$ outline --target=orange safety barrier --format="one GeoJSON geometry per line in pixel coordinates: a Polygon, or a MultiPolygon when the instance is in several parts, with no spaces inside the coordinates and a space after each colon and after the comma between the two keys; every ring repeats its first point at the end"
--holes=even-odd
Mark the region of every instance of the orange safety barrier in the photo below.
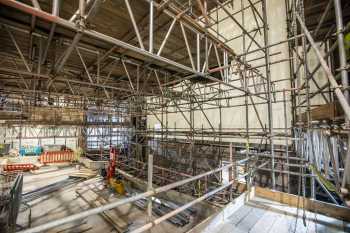
{"type": "Polygon", "coordinates": [[[26,164],[8,164],[4,165],[4,171],[26,171],[35,170],[39,168],[33,164],[28,163],[26,164]]]}
{"type": "Polygon", "coordinates": [[[75,156],[73,151],[51,151],[49,152],[45,152],[41,154],[39,159],[42,164],[51,163],[70,162],[74,161],[75,160],[75,156]]]}

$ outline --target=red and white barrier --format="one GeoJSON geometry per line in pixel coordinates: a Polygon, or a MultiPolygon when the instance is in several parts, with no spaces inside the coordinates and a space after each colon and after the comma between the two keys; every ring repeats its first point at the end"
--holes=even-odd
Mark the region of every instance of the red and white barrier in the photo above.
{"type": "Polygon", "coordinates": [[[26,171],[35,170],[39,168],[33,164],[29,163],[25,163],[27,164],[7,164],[3,166],[4,171],[8,172],[17,171],[26,171]]]}
{"type": "Polygon", "coordinates": [[[45,152],[41,154],[39,159],[42,164],[53,163],[67,162],[71,162],[75,160],[75,156],[73,151],[51,151],[49,152],[45,152]]]}

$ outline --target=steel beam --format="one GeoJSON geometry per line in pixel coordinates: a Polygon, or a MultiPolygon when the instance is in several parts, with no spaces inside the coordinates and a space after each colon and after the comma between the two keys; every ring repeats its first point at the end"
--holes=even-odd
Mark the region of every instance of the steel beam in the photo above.
{"type": "Polygon", "coordinates": [[[350,108],[347,100],[342,92],[341,87],[337,84],[336,80],[328,66],[321,53],[310,33],[306,27],[304,22],[302,20],[298,13],[295,13],[299,23],[307,38],[316,54],[317,57],[323,69],[324,70],[331,85],[335,90],[334,91],[340,103],[347,118],[350,119],[350,108]]]}
{"type": "Polygon", "coordinates": [[[31,68],[30,68],[28,63],[24,56],[24,55],[21,50],[18,44],[9,28],[6,26],[5,25],[5,29],[8,33],[12,41],[16,48],[19,55],[20,55],[21,59],[23,62],[28,72],[31,72],[31,68]]]}
{"type": "Polygon", "coordinates": [[[162,42],[162,43],[157,53],[158,56],[160,56],[163,49],[168,39],[168,38],[170,35],[177,20],[177,18],[174,18],[167,32],[165,37],[162,42]]]}
{"type": "Polygon", "coordinates": [[[138,42],[141,48],[142,49],[144,50],[145,49],[143,44],[142,40],[138,27],[136,23],[136,20],[135,20],[133,12],[130,5],[129,0],[124,0],[129,14],[130,18],[132,22],[133,27],[138,40],[138,42]]]}
{"type": "Polygon", "coordinates": [[[334,0],[334,4],[336,20],[337,30],[337,36],[339,53],[340,69],[342,80],[342,85],[344,89],[344,95],[345,99],[349,102],[349,90],[347,89],[349,84],[348,76],[348,72],[346,69],[347,65],[346,52],[344,45],[344,36],[343,29],[344,31],[343,18],[342,12],[341,1],[339,0],[334,0]]]}
{"type": "Polygon", "coordinates": [[[154,33],[154,2],[153,0],[150,0],[149,5],[150,8],[149,21],[150,19],[149,24],[149,52],[152,53],[153,53],[154,43],[153,35],[154,33]]]}
{"type": "MultiPolygon", "coordinates": [[[[56,27],[56,23],[52,23],[49,34],[47,41],[47,43],[44,52],[42,56],[42,59],[41,64],[44,64],[46,60],[49,48],[50,48],[51,42],[53,38],[56,27]]],[[[59,16],[60,0],[54,0],[53,3],[52,14],[55,16],[59,16]]]]}

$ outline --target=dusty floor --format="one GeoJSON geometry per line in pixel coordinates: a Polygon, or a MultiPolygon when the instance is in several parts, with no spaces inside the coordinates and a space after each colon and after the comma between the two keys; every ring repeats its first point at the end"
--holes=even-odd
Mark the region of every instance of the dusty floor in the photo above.
{"type": "MultiPolygon", "coordinates": [[[[40,198],[28,203],[31,207],[31,227],[43,224],[53,220],[77,213],[104,203],[118,199],[125,198],[113,193],[104,187],[104,182],[99,178],[94,178],[83,182],[66,187],[61,190],[40,198]],[[94,200],[92,204],[87,202],[87,200],[94,200]]],[[[58,232],[62,233],[71,232],[117,232],[121,230],[120,226],[125,227],[130,230],[135,229],[145,224],[148,218],[145,212],[141,210],[131,203],[112,210],[106,215],[99,215],[91,216],[85,219],[67,224],[54,228],[46,232],[58,232]],[[113,217],[112,221],[107,217],[113,217]]],[[[34,174],[28,173],[24,175],[24,180],[23,193],[66,179],[72,173],[76,172],[76,167],[67,167],[50,171],[40,174],[34,174]]],[[[153,233],[162,233],[185,232],[192,228],[196,224],[192,219],[191,222],[183,227],[178,227],[168,222],[163,222],[152,229],[153,233]]],[[[19,214],[17,221],[18,224],[26,228],[29,226],[29,208],[19,214]]]]}
{"type": "Polygon", "coordinates": [[[346,232],[350,232],[350,224],[327,216],[306,211],[305,214],[305,225],[302,217],[303,215],[303,210],[283,204],[258,197],[254,197],[253,199],[246,203],[231,215],[226,222],[219,227],[215,233],[293,233],[325,233],[346,232]]]}

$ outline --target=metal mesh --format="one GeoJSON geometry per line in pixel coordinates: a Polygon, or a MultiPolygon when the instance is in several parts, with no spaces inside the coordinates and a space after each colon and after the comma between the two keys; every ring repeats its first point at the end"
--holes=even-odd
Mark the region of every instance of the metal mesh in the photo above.
{"type": "Polygon", "coordinates": [[[15,232],[16,226],[16,221],[20,204],[21,198],[22,188],[23,182],[23,178],[22,174],[8,174],[4,175],[0,175],[0,232],[5,233],[11,232],[15,232]]]}

